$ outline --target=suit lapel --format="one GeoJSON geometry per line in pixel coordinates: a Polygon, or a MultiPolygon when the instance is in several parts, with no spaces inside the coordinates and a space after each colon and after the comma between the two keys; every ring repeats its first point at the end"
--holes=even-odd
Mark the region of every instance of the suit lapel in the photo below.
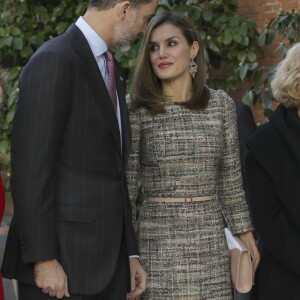
{"type": "Polygon", "coordinates": [[[81,58],[82,60],[81,64],[82,66],[83,77],[87,79],[87,82],[91,90],[97,105],[98,105],[106,118],[110,127],[115,140],[119,151],[121,150],[120,135],[117,118],[107,89],[96,61],[90,48],[84,36],[77,26],[73,24],[67,31],[71,39],[74,48],[81,58]]]}

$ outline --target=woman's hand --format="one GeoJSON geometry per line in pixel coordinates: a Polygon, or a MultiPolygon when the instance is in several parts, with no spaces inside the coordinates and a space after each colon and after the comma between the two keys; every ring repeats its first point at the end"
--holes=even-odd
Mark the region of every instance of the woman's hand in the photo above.
{"type": "Polygon", "coordinates": [[[245,245],[251,252],[253,256],[254,265],[255,269],[256,270],[259,264],[260,259],[260,255],[258,251],[254,237],[252,231],[250,231],[240,234],[238,234],[238,236],[245,245]]]}

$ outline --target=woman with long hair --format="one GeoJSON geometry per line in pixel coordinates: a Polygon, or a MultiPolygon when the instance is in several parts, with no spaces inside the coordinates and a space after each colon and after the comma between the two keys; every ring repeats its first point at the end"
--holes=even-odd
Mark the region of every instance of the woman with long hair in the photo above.
{"type": "Polygon", "coordinates": [[[148,283],[143,299],[223,299],[232,299],[228,248],[225,237],[222,214],[224,214],[233,234],[237,234],[252,251],[257,265],[259,258],[252,233],[253,229],[242,185],[236,125],[235,107],[233,101],[225,92],[212,90],[205,85],[207,77],[201,41],[195,26],[188,17],[171,13],[159,13],[150,22],[140,50],[132,83],[132,92],[130,98],[132,133],[133,144],[128,169],[129,190],[135,216],[135,200],[138,192],[137,183],[140,179],[143,192],[146,198],[139,212],[137,227],[141,260],[148,274],[148,283]]]}

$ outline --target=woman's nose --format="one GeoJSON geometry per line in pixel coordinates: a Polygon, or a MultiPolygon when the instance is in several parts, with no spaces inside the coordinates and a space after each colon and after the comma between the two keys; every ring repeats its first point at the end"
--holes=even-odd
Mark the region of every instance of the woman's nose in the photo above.
{"type": "Polygon", "coordinates": [[[159,52],[159,56],[160,58],[164,58],[168,55],[167,54],[165,50],[164,47],[160,47],[159,52]]]}

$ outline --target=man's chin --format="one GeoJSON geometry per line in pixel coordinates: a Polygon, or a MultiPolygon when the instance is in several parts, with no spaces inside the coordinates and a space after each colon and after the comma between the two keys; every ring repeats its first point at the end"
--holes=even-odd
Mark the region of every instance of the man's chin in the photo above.
{"type": "Polygon", "coordinates": [[[124,45],[120,45],[116,46],[116,49],[122,52],[126,52],[131,48],[131,44],[128,44],[124,45]]]}
{"type": "Polygon", "coordinates": [[[122,52],[127,52],[132,46],[134,44],[140,39],[141,35],[140,34],[134,37],[128,38],[126,41],[125,39],[116,44],[114,48],[122,52]]]}

